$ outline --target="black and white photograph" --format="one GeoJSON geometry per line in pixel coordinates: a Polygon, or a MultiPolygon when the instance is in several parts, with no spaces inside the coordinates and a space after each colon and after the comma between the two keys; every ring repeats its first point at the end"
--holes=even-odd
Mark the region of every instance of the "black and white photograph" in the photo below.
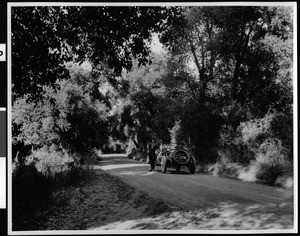
{"type": "Polygon", "coordinates": [[[7,204],[8,232],[13,235],[36,233],[40,234],[161,234],[298,233],[298,227],[297,66],[297,2],[110,2],[7,2],[7,50],[8,80],[7,133],[8,137],[7,204]]]}

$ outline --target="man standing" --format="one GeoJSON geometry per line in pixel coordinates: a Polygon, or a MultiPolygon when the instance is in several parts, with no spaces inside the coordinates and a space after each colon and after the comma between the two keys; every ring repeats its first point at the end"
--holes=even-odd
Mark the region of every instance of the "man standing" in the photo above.
{"type": "Polygon", "coordinates": [[[158,145],[154,145],[150,151],[149,154],[149,159],[151,168],[150,171],[155,171],[155,165],[156,157],[156,153],[155,153],[158,148],[159,148],[158,145]]]}

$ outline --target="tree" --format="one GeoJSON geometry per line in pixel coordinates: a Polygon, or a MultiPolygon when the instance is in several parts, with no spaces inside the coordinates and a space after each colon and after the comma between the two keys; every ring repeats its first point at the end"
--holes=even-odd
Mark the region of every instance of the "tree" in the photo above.
{"type": "Polygon", "coordinates": [[[138,147],[142,149],[146,148],[147,144],[153,140],[169,143],[170,139],[168,128],[172,127],[174,120],[173,107],[174,105],[172,100],[167,97],[166,88],[163,83],[162,80],[166,72],[165,59],[165,55],[155,54],[151,54],[152,58],[152,63],[149,65],[139,66],[137,61],[133,61],[133,66],[131,71],[123,73],[123,79],[129,83],[128,93],[126,97],[119,97],[118,105],[115,110],[115,120],[113,124],[114,128],[114,134],[125,139],[131,138],[135,140],[138,147]]]}
{"type": "Polygon", "coordinates": [[[291,84],[292,32],[291,7],[227,7],[182,7],[182,20],[172,26],[169,31],[162,35],[161,41],[169,47],[171,53],[167,75],[164,82],[171,97],[182,104],[180,113],[181,123],[185,133],[195,136],[192,140],[197,147],[201,146],[197,140],[202,140],[201,135],[208,136],[214,134],[210,140],[215,144],[218,137],[218,132],[209,132],[216,127],[221,128],[222,123],[236,130],[240,123],[256,117],[263,118],[270,108],[275,108],[280,111],[287,111],[290,115],[292,100],[291,84]],[[282,84],[284,84],[289,87],[285,91],[282,84]]]}
{"type": "Polygon", "coordinates": [[[92,83],[88,79],[92,76],[85,71],[76,70],[72,72],[69,80],[57,80],[55,84],[55,89],[51,86],[43,85],[43,97],[37,102],[29,101],[26,96],[16,100],[13,106],[12,115],[12,125],[18,129],[13,138],[13,148],[18,148],[22,151],[22,147],[16,145],[21,143],[31,147],[31,151],[35,151],[41,149],[67,152],[71,155],[74,154],[79,155],[80,159],[84,160],[88,154],[90,154],[94,148],[99,149],[107,142],[109,129],[107,115],[109,110],[107,106],[98,100],[93,99],[93,90],[88,89],[92,83]]]}
{"type": "Polygon", "coordinates": [[[144,64],[149,61],[149,46],[145,43],[150,40],[152,32],[159,32],[163,31],[167,24],[164,19],[172,14],[172,8],[154,7],[87,7],[71,6],[67,7],[12,7],[12,70],[13,98],[21,96],[26,93],[30,94],[29,98],[38,99],[43,85],[53,85],[58,78],[68,78],[68,72],[63,64],[69,61],[82,62],[89,59],[94,66],[101,66],[112,68],[116,75],[120,75],[123,68],[130,69],[132,65],[132,57],[136,57],[140,64],[144,64]]]}
{"type": "Polygon", "coordinates": [[[273,35],[273,41],[278,41],[285,40],[291,37],[292,26],[291,25],[291,9],[287,7],[250,7],[188,7],[183,9],[184,22],[175,26],[180,28],[176,30],[172,28],[168,31],[175,34],[171,37],[167,34],[162,36],[162,42],[171,41],[166,45],[172,45],[172,61],[177,60],[182,66],[172,72],[175,75],[183,71],[191,76],[183,75],[187,80],[198,83],[198,98],[203,100],[210,91],[213,85],[221,85],[219,88],[229,96],[227,99],[236,100],[240,102],[243,98],[245,90],[248,86],[242,86],[250,67],[254,70],[265,70],[269,68],[268,73],[260,74],[259,81],[263,76],[274,77],[277,72],[278,62],[273,51],[269,49],[265,39],[273,35]],[[187,68],[192,66],[195,70],[191,73],[187,68]],[[227,83],[232,89],[228,90],[227,83]],[[275,72],[270,73],[271,69],[275,72]]]}
{"type": "Polygon", "coordinates": [[[101,145],[108,137],[109,124],[104,117],[98,117],[102,108],[108,113],[118,102],[119,97],[126,97],[129,88],[128,81],[122,79],[123,70],[131,70],[133,57],[141,65],[150,62],[149,49],[152,33],[164,31],[168,24],[165,18],[172,18],[173,8],[157,7],[88,7],[71,6],[67,7],[12,7],[12,92],[15,111],[14,132],[16,138],[37,148],[50,142],[47,138],[71,149],[86,151],[92,147],[101,145]],[[90,65],[91,71],[88,76],[78,73],[77,68],[69,68],[82,66],[86,63],[90,65]],[[49,130],[44,130],[40,122],[46,118],[49,130]],[[57,131],[55,121],[64,123],[57,131]],[[37,136],[29,142],[32,137],[31,130],[37,136]],[[31,110],[34,111],[35,117],[28,114],[31,110]],[[22,104],[29,110],[22,110],[22,104]],[[27,114],[31,119],[26,120],[27,114]],[[56,107],[61,106],[62,111],[56,107]],[[47,108],[51,114],[46,113],[47,108]],[[37,121],[30,124],[33,119],[37,121]],[[48,137],[47,133],[51,133],[48,137]]]}

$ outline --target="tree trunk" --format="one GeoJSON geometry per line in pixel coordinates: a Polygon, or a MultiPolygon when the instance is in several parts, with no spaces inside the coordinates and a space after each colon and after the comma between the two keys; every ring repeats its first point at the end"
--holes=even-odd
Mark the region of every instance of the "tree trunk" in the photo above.
{"type": "Polygon", "coordinates": [[[237,90],[238,80],[241,63],[241,59],[240,56],[239,56],[236,62],[234,73],[232,84],[232,99],[235,100],[237,99],[237,90]]]}
{"type": "Polygon", "coordinates": [[[207,81],[203,80],[205,81],[200,81],[199,92],[199,101],[200,103],[204,101],[205,99],[206,93],[207,81]]]}
{"type": "MultiPolygon", "coordinates": [[[[232,100],[237,100],[237,91],[239,75],[241,65],[246,53],[248,49],[248,45],[250,38],[251,32],[252,34],[252,30],[251,28],[246,36],[245,41],[241,44],[240,51],[236,57],[236,62],[233,79],[232,86],[232,100]]],[[[242,38],[241,40],[243,40],[242,38]]]]}
{"type": "Polygon", "coordinates": [[[132,139],[137,149],[139,149],[139,146],[137,140],[136,142],[137,136],[137,134],[135,134],[135,138],[132,139]]]}

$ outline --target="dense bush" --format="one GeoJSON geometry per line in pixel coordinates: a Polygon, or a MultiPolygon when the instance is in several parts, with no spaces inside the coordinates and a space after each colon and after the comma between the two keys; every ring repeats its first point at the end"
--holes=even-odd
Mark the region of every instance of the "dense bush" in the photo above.
{"type": "Polygon", "coordinates": [[[228,160],[228,163],[236,163],[244,166],[238,175],[238,178],[246,180],[259,182],[270,185],[274,185],[278,177],[282,175],[293,176],[292,162],[293,150],[293,132],[291,119],[288,116],[276,111],[270,110],[266,115],[266,116],[260,119],[253,119],[249,121],[243,122],[239,125],[236,132],[229,130],[221,134],[220,143],[219,158],[228,160]]]}
{"type": "Polygon", "coordinates": [[[17,99],[13,106],[12,121],[20,132],[12,138],[15,144],[21,143],[32,146],[34,151],[43,147],[48,149],[53,145],[66,150],[70,153],[79,153],[81,154],[90,152],[94,148],[99,148],[106,142],[108,129],[106,116],[107,114],[105,106],[99,102],[92,100],[88,93],[84,92],[83,87],[75,84],[70,81],[57,81],[57,91],[49,87],[44,87],[45,94],[43,100],[37,103],[32,103],[27,100],[26,97],[17,99]]]}
{"type": "Polygon", "coordinates": [[[290,160],[290,155],[292,152],[292,136],[293,138],[292,122],[279,122],[279,119],[289,119],[281,113],[273,111],[270,112],[264,117],[260,119],[254,119],[245,122],[241,122],[236,131],[228,129],[222,132],[219,142],[221,148],[232,161],[238,161],[248,163],[256,156],[261,153],[266,155],[281,156],[283,155],[290,160]],[[240,159],[244,156],[245,160],[240,159]],[[246,158],[248,154],[250,158],[246,158]]]}
{"type": "Polygon", "coordinates": [[[46,175],[50,175],[68,170],[68,164],[77,161],[75,160],[79,158],[74,157],[74,154],[72,157],[68,155],[67,151],[63,149],[59,150],[53,145],[48,148],[47,147],[43,147],[37,150],[33,150],[32,154],[30,156],[26,157],[26,163],[34,163],[37,170],[38,171],[46,175]]]}
{"type": "Polygon", "coordinates": [[[293,161],[293,135],[294,131],[293,126],[293,119],[292,115],[280,113],[276,113],[273,117],[270,124],[272,131],[273,136],[281,141],[283,148],[285,148],[287,156],[289,161],[293,161]]]}
{"type": "Polygon", "coordinates": [[[218,160],[215,164],[209,165],[206,171],[205,172],[213,175],[227,178],[237,179],[239,175],[241,170],[242,170],[242,166],[237,163],[233,162],[230,162],[229,160],[223,159],[218,160]]]}

